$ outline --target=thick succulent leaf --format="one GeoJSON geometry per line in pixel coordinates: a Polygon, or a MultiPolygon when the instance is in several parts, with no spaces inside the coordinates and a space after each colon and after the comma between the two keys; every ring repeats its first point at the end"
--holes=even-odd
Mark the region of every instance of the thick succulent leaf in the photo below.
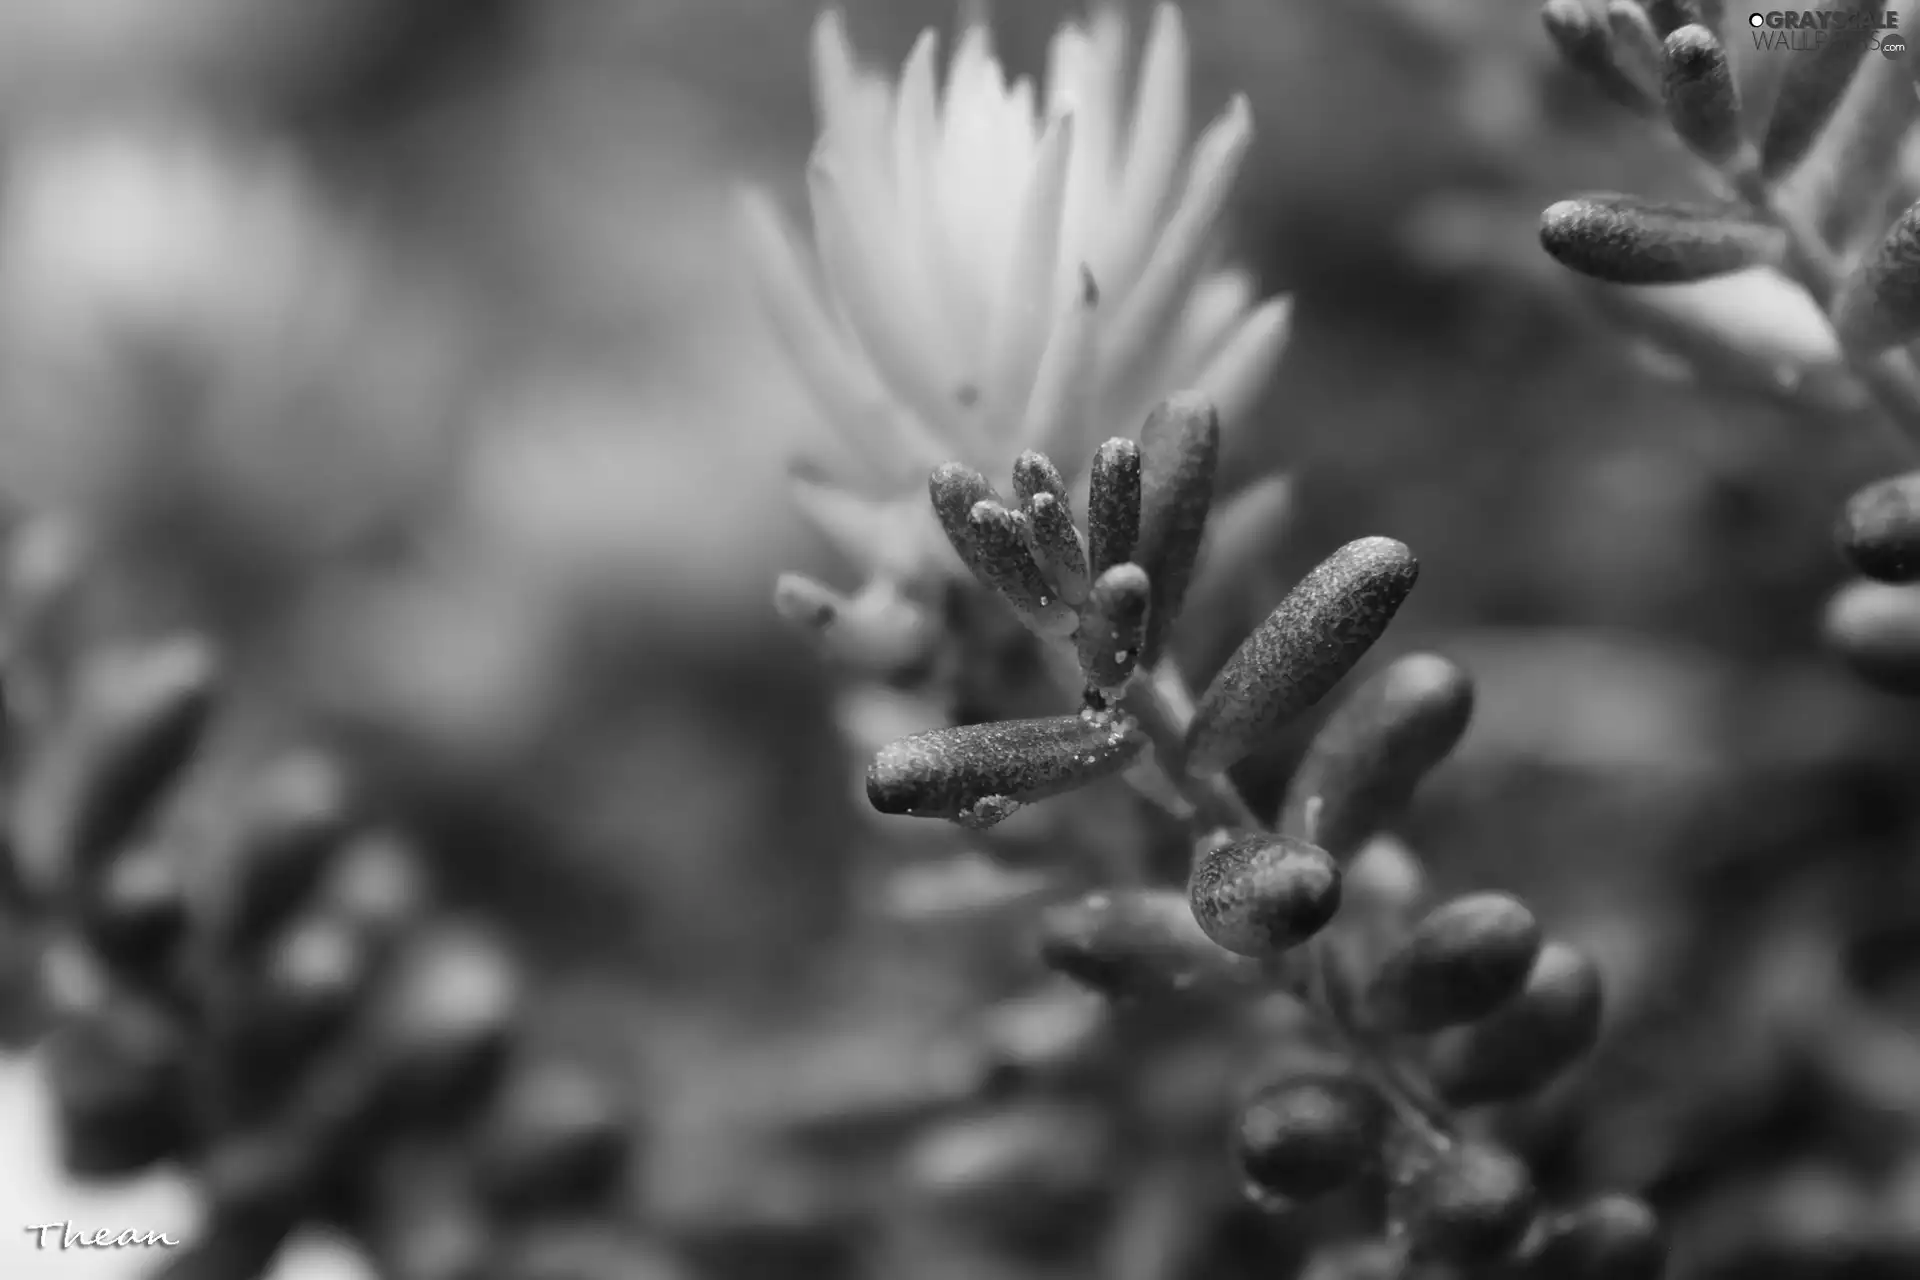
{"type": "Polygon", "coordinates": [[[974,558],[972,565],[977,576],[1005,599],[1031,628],[1045,636],[1070,636],[1077,622],[1074,610],[1063,600],[1035,560],[1031,546],[1032,538],[1025,518],[994,500],[985,498],[974,505],[968,516],[967,528],[974,558]]]}
{"type": "Polygon", "coordinates": [[[1106,570],[1094,584],[1084,606],[1076,638],[1080,663],[1089,687],[1110,703],[1117,698],[1136,670],[1143,645],[1150,606],[1150,583],[1144,571],[1132,563],[1122,563],[1106,570]]]}
{"type": "Polygon", "coordinates": [[[1374,833],[1396,821],[1421,779],[1460,741],[1472,714],[1473,688],[1468,674],[1450,660],[1431,654],[1415,654],[1398,659],[1367,680],[1337,707],[1317,734],[1289,785],[1280,820],[1281,830],[1315,842],[1341,863],[1354,856],[1374,833]]]}
{"type": "Polygon", "coordinates": [[[1658,107],[1655,99],[1622,68],[1615,54],[1608,28],[1582,0],[1547,0],[1542,9],[1542,19],[1547,35],[1566,64],[1583,75],[1603,93],[1617,104],[1644,115],[1654,114],[1658,107]]]}
{"type": "Polygon", "coordinates": [[[1222,949],[1203,932],[1189,907],[1186,895],[1174,890],[1130,889],[1096,892],[1049,909],[1042,917],[1040,947],[1042,959],[1053,969],[1112,998],[1138,998],[1189,992],[1245,990],[1263,981],[1258,963],[1222,949]]]}
{"type": "Polygon", "coordinates": [[[1151,667],[1159,658],[1178,615],[1196,564],[1212,500],[1219,447],[1219,418],[1212,404],[1197,393],[1170,397],[1153,410],[1141,430],[1142,486],[1139,540],[1134,559],[1148,574],[1152,592],[1142,664],[1151,667]]]}
{"type": "Polygon", "coordinates": [[[1832,309],[1834,326],[1843,344],[1860,355],[1874,355],[1920,336],[1920,203],[1904,212],[1877,245],[1848,276],[1837,293],[1832,309]]]}
{"type": "Polygon", "coordinates": [[[38,891],[50,891],[82,883],[149,819],[194,758],[211,716],[219,673],[214,651],[198,638],[183,637],[100,653],[81,671],[72,715],[36,760],[19,800],[15,832],[23,876],[38,891]]]}
{"type": "Polygon", "coordinates": [[[1865,581],[1852,583],[1837,592],[1827,607],[1823,627],[1826,643],[1864,680],[1882,690],[1906,696],[1920,696],[1920,585],[1865,581]]]}
{"type": "Polygon", "coordinates": [[[1665,44],[1666,59],[1663,92],[1668,118],[1676,133],[1696,154],[1716,165],[1730,164],[1747,146],[1742,135],[1740,99],[1724,46],[1705,26],[1688,24],[1668,34],[1665,44]]]}
{"type": "Polygon", "coordinates": [[[870,803],[882,813],[943,818],[976,827],[989,826],[1009,815],[1021,804],[1070,791],[1121,771],[1139,755],[1146,743],[1131,720],[1116,715],[1087,712],[1083,714],[935,729],[883,747],[868,769],[866,784],[870,803]]]}
{"type": "Polygon", "coordinates": [[[1523,1097],[1544,1086],[1585,1054],[1599,1038],[1604,1001],[1598,973],[1589,958],[1565,944],[1549,941],[1541,948],[1521,992],[1483,1020],[1447,1032],[1435,1039],[1429,1061],[1430,1079],[1454,1105],[1471,1106],[1523,1097]]]}
{"type": "Polygon", "coordinates": [[[1844,555],[1859,573],[1878,582],[1898,584],[1920,581],[1920,472],[1912,472],[1877,481],[1859,490],[1847,504],[1837,525],[1836,538],[1844,555]]]}
{"type": "MultiPolygon", "coordinates": [[[[1869,48],[1868,32],[1863,31],[1821,40],[1811,49],[1796,50],[1787,62],[1760,147],[1762,174],[1772,180],[1788,172],[1804,157],[1846,93],[1869,48]]],[[[1855,0],[1821,0],[1809,9],[1817,21],[1829,21],[1832,15],[1857,11],[1855,0]]]]}
{"type": "Polygon", "coordinates": [[[1194,865],[1189,884],[1189,897],[1194,916],[1208,936],[1227,950],[1259,960],[1275,956],[1306,942],[1332,921],[1341,903],[1341,872],[1327,852],[1291,837],[1256,832],[1209,849],[1194,865]]]}
{"type": "Polygon", "coordinates": [[[1405,544],[1386,538],[1366,538],[1347,544],[1310,572],[1233,654],[1201,697],[1187,740],[1189,767],[1202,772],[1221,771],[1236,762],[1289,721],[1314,705],[1342,679],[1383,633],[1418,578],[1418,564],[1405,544]]]}
{"type": "Polygon", "coordinates": [[[1099,446],[1091,470],[1088,513],[1089,571],[1096,579],[1110,568],[1134,560],[1141,524],[1142,461],[1139,446],[1131,440],[1117,437],[1099,446]]]}
{"type": "Polygon", "coordinates": [[[1507,895],[1488,893],[1463,896],[1440,905],[1420,921],[1400,948],[1386,959],[1366,992],[1366,1010],[1376,1024],[1395,1030],[1422,1034],[1483,1018],[1522,991],[1543,944],[1539,925],[1526,905],[1507,895]]]}
{"type": "Polygon", "coordinates": [[[1785,249],[1785,233],[1732,207],[1650,201],[1632,195],[1598,194],[1567,199],[1548,208],[1543,215],[1539,238],[1546,251],[1564,266],[1588,276],[1611,283],[1637,285],[1687,283],[1779,261],[1785,249]]]}

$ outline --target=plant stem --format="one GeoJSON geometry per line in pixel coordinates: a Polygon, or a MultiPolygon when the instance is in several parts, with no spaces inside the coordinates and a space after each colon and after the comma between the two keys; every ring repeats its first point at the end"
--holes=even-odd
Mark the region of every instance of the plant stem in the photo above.
{"type": "MultiPolygon", "coordinates": [[[[1153,743],[1158,763],[1171,783],[1186,795],[1194,811],[1192,837],[1197,844],[1222,827],[1258,831],[1271,831],[1224,773],[1197,775],[1185,768],[1184,740],[1194,713],[1194,700],[1177,669],[1167,660],[1135,682],[1124,703],[1153,743]]],[[[1331,966],[1318,937],[1299,947],[1302,975],[1288,987],[1316,1011],[1407,1126],[1436,1148],[1451,1142],[1452,1118],[1427,1087],[1354,1022],[1344,1002],[1335,996],[1331,966]]]]}

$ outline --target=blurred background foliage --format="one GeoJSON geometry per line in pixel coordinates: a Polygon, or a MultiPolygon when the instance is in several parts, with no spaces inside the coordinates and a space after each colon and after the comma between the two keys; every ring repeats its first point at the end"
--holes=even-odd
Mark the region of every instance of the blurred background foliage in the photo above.
{"type": "MultiPolygon", "coordinates": [[[[757,1096],[807,1075],[806,1043],[852,1044],[811,1069],[830,1076],[908,1036],[898,974],[952,958],[862,914],[871,857],[827,676],[775,624],[768,593],[777,569],[840,572],[787,511],[779,482],[788,452],[817,428],[753,313],[725,211],[737,181],[763,179],[796,198],[813,126],[805,77],[809,0],[16,0],[0,9],[0,484],[17,511],[82,510],[117,554],[121,629],[207,619],[241,649],[250,710],[350,742],[437,846],[455,890],[510,919],[553,977],[556,1008],[618,1041],[670,1123],[656,1156],[671,1215],[742,1196],[720,1095],[757,1096]]],[[[1538,209],[1585,187],[1684,195],[1688,167],[1559,69],[1523,0],[1195,0],[1197,112],[1244,88],[1259,130],[1234,233],[1267,287],[1296,293],[1294,336],[1276,383],[1224,468],[1230,488],[1278,465],[1295,476],[1292,524],[1256,576],[1189,625],[1184,663],[1201,680],[1296,576],[1345,539],[1383,533],[1423,558],[1422,582],[1382,652],[1431,646],[1466,663],[1483,688],[1467,748],[1432,781],[1408,834],[1459,887],[1508,886],[1607,962],[1615,1032],[1594,1068],[1516,1121],[1551,1188],[1646,1187],[1707,1271],[1759,1234],[1813,1232],[1920,1184],[1920,895],[1914,891],[1911,711],[1852,685],[1816,649],[1820,604],[1842,575],[1827,534],[1836,505],[1889,462],[1870,431],[1668,381],[1599,319],[1535,244],[1538,209]]],[[[919,28],[952,20],[946,0],[846,0],[854,41],[877,65],[897,64],[919,28]]],[[[1030,70],[1065,4],[999,5],[1001,51],[1030,70]]],[[[1272,799],[1291,760],[1283,749],[1248,766],[1249,791],[1272,799]]]]}

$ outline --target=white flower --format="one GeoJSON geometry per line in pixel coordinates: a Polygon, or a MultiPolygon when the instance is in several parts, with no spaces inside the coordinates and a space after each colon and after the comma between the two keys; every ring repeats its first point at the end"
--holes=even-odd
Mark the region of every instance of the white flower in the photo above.
{"type": "Polygon", "coordinates": [[[1022,77],[1009,85],[983,21],[965,24],[941,86],[936,82],[936,32],[921,34],[897,82],[857,66],[840,15],[828,11],[814,26],[813,65],[821,134],[808,169],[813,244],[791,233],[768,194],[750,189],[741,200],[748,248],[776,333],[825,417],[881,492],[921,485],[931,464],[954,458],[1002,475],[1020,449],[1040,448],[1071,473],[1085,466],[1099,440],[1133,433],[1155,401],[1178,389],[1209,393],[1229,427],[1246,412],[1270,373],[1286,337],[1287,300],[1259,301],[1248,273],[1218,264],[1218,236],[1231,188],[1253,138],[1248,104],[1236,96],[1188,152],[1188,42],[1178,9],[1157,7],[1129,93],[1127,28],[1118,6],[1101,3],[1084,23],[1062,26],[1051,42],[1044,87],[1022,77]]]}

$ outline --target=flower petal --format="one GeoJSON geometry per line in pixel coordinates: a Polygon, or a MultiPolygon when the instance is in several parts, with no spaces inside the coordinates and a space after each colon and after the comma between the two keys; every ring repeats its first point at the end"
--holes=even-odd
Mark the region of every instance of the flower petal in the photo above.
{"type": "Polygon", "coordinates": [[[1233,184],[1252,140],[1251,114],[1245,97],[1237,95],[1197,143],[1186,187],[1134,290],[1118,304],[1118,313],[1103,342],[1100,357],[1102,375],[1114,386],[1114,403],[1130,403],[1140,394],[1138,369],[1151,365],[1150,355],[1166,341],[1212,245],[1233,184]]]}
{"type": "Polygon", "coordinates": [[[1081,267],[1079,287],[1063,307],[1049,337],[1026,405],[1019,438],[1052,457],[1067,459],[1070,468],[1078,469],[1088,451],[1082,443],[1095,426],[1087,412],[1095,352],[1095,326],[1099,313],[1100,293],[1092,273],[1081,267]]]}
{"type": "Polygon", "coordinates": [[[1291,299],[1283,297],[1269,300],[1246,317],[1200,376],[1196,387],[1213,401],[1221,416],[1223,429],[1230,431],[1242,425],[1242,416],[1252,407],[1268,380],[1286,342],[1290,327],[1291,299]]]}
{"type": "Polygon", "coordinates": [[[1074,137],[1074,118],[1066,115],[1049,124],[1022,197],[1010,253],[989,324],[987,359],[983,379],[983,404],[988,430],[1004,439],[1020,427],[1054,319],[1054,270],[1061,229],[1063,204],[1074,137]]]}
{"type": "Polygon", "coordinates": [[[901,266],[883,238],[865,238],[860,232],[872,223],[856,205],[854,194],[829,158],[823,154],[808,165],[808,181],[816,236],[827,280],[861,346],[886,384],[936,433],[951,441],[965,431],[958,409],[940,375],[943,362],[911,287],[912,271],[901,266]]]}
{"type": "Polygon", "coordinates": [[[753,277],[775,334],[831,428],[844,440],[852,457],[880,474],[876,477],[892,484],[937,462],[940,451],[931,437],[887,395],[862,357],[849,346],[843,328],[819,290],[785,221],[764,192],[746,187],[737,196],[736,210],[753,277]]]}
{"type": "Polygon", "coordinates": [[[1181,14],[1175,4],[1163,3],[1156,6],[1144,50],[1117,202],[1103,256],[1110,295],[1116,299],[1124,296],[1138,278],[1170,194],[1186,142],[1188,124],[1189,46],[1181,14]]]}

